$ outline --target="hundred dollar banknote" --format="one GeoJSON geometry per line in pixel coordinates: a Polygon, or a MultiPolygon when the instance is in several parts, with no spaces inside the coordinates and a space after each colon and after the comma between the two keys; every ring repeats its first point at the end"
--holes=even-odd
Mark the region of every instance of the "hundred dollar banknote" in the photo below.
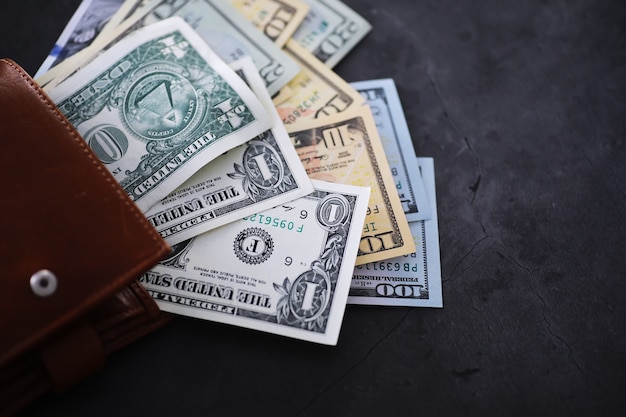
{"type": "Polygon", "coordinates": [[[286,44],[284,50],[300,65],[301,71],[287,86],[291,89],[289,96],[275,106],[284,124],[287,125],[339,113],[361,106],[366,101],[354,88],[312,55],[292,40],[286,44]]]}
{"type": "Polygon", "coordinates": [[[435,188],[434,164],[432,158],[417,158],[425,182],[427,186],[428,199],[432,215],[431,219],[412,222],[410,226],[417,249],[414,253],[379,262],[369,263],[355,267],[348,300],[349,304],[359,304],[397,306],[430,307],[443,307],[441,273],[437,214],[435,188]]]}
{"type": "Polygon", "coordinates": [[[363,106],[354,110],[310,122],[301,122],[286,127],[309,177],[313,179],[371,187],[371,194],[356,263],[361,264],[382,260],[414,252],[415,247],[406,217],[403,210],[369,107],[363,106]]]}
{"type": "Polygon", "coordinates": [[[291,202],[228,224],[174,246],[174,253],[139,279],[163,311],[239,326],[323,344],[336,345],[343,316],[369,193],[367,188],[314,181],[315,192],[291,202]]]}
{"type": "Polygon", "coordinates": [[[350,51],[354,48],[357,43],[371,30],[371,25],[362,17],[342,2],[337,0],[302,0],[309,5],[310,9],[305,20],[293,36],[294,40],[300,44],[328,66],[332,68],[350,51]]]}
{"type": "Polygon", "coordinates": [[[188,24],[179,18],[172,18],[133,33],[50,92],[50,96],[87,142],[98,158],[104,163],[143,212],[162,199],[203,166],[226,151],[244,143],[270,128],[272,122],[263,106],[245,83],[222,60],[217,57],[188,24]]]}
{"type": "Polygon", "coordinates": [[[298,198],[313,191],[312,185],[284,128],[277,115],[270,97],[250,57],[229,64],[240,77],[244,79],[264,105],[274,123],[271,129],[251,140],[223,154],[202,168],[176,190],[145,213],[149,221],[167,242],[172,245],[224,224],[298,198]]]}
{"type": "Polygon", "coordinates": [[[83,0],[75,12],[56,42],[53,48],[36,73],[34,77],[39,77],[54,66],[88,46],[96,38],[119,8],[120,8],[124,0],[83,0]]]}
{"type": "Polygon", "coordinates": [[[283,47],[291,37],[303,21],[309,10],[309,6],[301,0],[230,0],[230,3],[247,19],[279,47],[283,47]]]}
{"type": "Polygon", "coordinates": [[[365,97],[371,109],[396,186],[408,222],[427,219],[431,216],[424,185],[420,175],[413,145],[404,113],[394,81],[390,79],[378,79],[351,83],[351,85],[365,97]]]}

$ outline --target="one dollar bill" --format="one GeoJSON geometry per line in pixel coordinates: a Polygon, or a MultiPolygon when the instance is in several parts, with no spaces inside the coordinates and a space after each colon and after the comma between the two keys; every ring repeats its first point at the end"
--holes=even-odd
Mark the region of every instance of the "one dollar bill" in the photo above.
{"type": "Polygon", "coordinates": [[[369,263],[357,266],[354,271],[348,303],[353,304],[360,304],[394,306],[433,307],[443,307],[440,258],[435,186],[434,164],[432,158],[417,158],[424,181],[427,186],[428,199],[432,215],[430,219],[412,222],[410,226],[417,249],[414,253],[379,262],[369,263]]]}
{"type": "Polygon", "coordinates": [[[272,102],[252,61],[247,57],[230,65],[247,83],[265,106],[274,122],[272,129],[241,145],[223,154],[202,168],[176,190],[150,209],[146,214],[149,221],[169,244],[175,244],[227,223],[295,199],[311,192],[312,185],[284,128],[277,115],[272,102]]]}
{"type": "Polygon", "coordinates": [[[210,49],[181,18],[172,18],[133,33],[49,93],[56,104],[87,142],[98,158],[104,163],[135,203],[144,211],[162,199],[206,164],[224,152],[257,136],[271,127],[271,121],[261,103],[241,79],[220,59],[210,49]]]}
{"type": "Polygon", "coordinates": [[[281,206],[233,222],[175,246],[173,254],[139,279],[163,311],[244,327],[323,344],[333,345],[337,343],[367,204],[369,192],[367,188],[314,181],[315,191],[308,195],[281,206]]]}
{"type": "Polygon", "coordinates": [[[407,221],[370,111],[366,105],[357,109],[310,122],[288,125],[287,129],[298,154],[310,178],[327,181],[371,187],[371,195],[367,214],[363,228],[357,264],[378,261],[414,252],[415,247],[407,221]]]}

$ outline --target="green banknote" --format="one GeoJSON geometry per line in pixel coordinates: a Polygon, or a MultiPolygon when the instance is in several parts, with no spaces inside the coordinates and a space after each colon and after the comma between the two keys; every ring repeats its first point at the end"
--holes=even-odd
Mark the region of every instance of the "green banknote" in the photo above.
{"type": "Polygon", "coordinates": [[[107,167],[143,212],[160,200],[209,162],[230,149],[242,144],[270,128],[272,121],[261,103],[247,86],[204,42],[189,25],[179,18],[172,18],[134,32],[48,93],[87,142],[95,154],[107,167]]]}
{"type": "Polygon", "coordinates": [[[244,327],[324,344],[333,345],[337,343],[369,195],[369,188],[313,180],[314,191],[293,201],[227,224],[174,246],[172,255],[155,266],[139,279],[163,311],[244,327]]]}
{"type": "Polygon", "coordinates": [[[252,89],[274,119],[274,127],[249,141],[221,155],[198,171],[177,189],[145,213],[148,220],[168,243],[172,245],[232,221],[286,203],[311,192],[313,187],[279,118],[267,91],[250,57],[229,64],[235,71],[252,89]]]}

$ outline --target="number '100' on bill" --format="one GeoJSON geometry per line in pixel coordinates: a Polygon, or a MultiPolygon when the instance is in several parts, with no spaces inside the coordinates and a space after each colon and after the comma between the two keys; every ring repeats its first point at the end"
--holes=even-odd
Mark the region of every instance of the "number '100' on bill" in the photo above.
{"type": "Polygon", "coordinates": [[[360,304],[394,306],[431,307],[443,307],[440,257],[434,171],[433,158],[416,158],[425,183],[428,200],[430,207],[431,218],[410,223],[411,231],[417,248],[416,252],[379,262],[374,262],[360,265],[355,268],[348,301],[349,304],[360,304]]]}

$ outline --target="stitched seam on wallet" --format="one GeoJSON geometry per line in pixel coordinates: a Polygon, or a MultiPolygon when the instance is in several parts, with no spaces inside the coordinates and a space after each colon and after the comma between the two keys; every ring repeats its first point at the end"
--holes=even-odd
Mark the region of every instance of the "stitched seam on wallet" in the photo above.
{"type": "Polygon", "coordinates": [[[149,295],[144,287],[136,281],[130,284],[131,287],[136,287],[133,291],[134,293],[140,300],[144,306],[145,310],[149,313],[154,313],[160,311],[158,307],[155,303],[153,298],[149,295]]]}
{"type": "Polygon", "coordinates": [[[107,328],[111,323],[115,323],[121,320],[126,318],[135,316],[139,313],[145,312],[145,308],[141,307],[136,307],[132,309],[127,310],[114,316],[108,317],[105,319],[97,321],[93,326],[100,330],[107,328]]]}
{"type": "Polygon", "coordinates": [[[136,281],[134,281],[129,284],[128,288],[136,299],[141,305],[125,311],[114,316],[94,322],[94,325],[97,329],[102,330],[106,329],[112,323],[116,323],[121,319],[125,319],[142,314],[152,315],[157,313],[160,311],[151,296],[146,291],[143,286],[136,281]]]}
{"type": "MultiPolygon", "coordinates": [[[[98,162],[90,152],[85,143],[73,126],[69,123],[47,95],[19,66],[8,60],[4,59],[0,59],[0,61],[6,64],[15,70],[37,95],[50,111],[66,129],[73,139],[75,143],[89,159],[101,175],[115,192],[119,199],[135,217],[139,222],[144,230],[161,249],[167,248],[167,244],[160,242],[161,239],[156,230],[151,227],[143,215],[135,205],[131,203],[129,199],[124,197],[119,189],[115,179],[98,162]]],[[[100,291],[91,295],[84,300],[85,305],[93,304],[100,298],[100,294],[105,293],[118,286],[130,277],[134,277],[145,270],[152,265],[151,261],[145,260],[120,275],[117,279],[102,287],[100,291]]],[[[52,326],[56,327],[65,321],[74,314],[74,310],[57,319],[52,326]]],[[[14,348],[19,350],[19,345],[14,348]]],[[[26,339],[24,342],[29,343],[26,339]]]]}

